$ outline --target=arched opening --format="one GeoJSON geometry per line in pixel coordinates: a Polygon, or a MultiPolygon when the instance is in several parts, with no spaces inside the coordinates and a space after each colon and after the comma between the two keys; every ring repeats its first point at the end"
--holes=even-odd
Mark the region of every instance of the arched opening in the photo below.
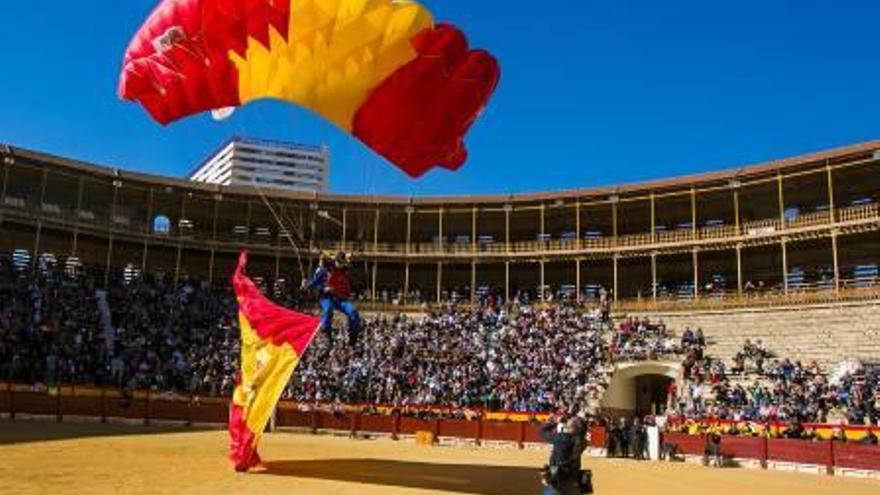
{"type": "Polygon", "coordinates": [[[669,386],[674,380],[668,376],[653,374],[648,374],[635,377],[635,413],[639,416],[664,414],[668,403],[668,394],[669,386]]]}
{"type": "Polygon", "coordinates": [[[167,216],[163,215],[159,215],[154,218],[153,227],[153,232],[156,234],[168,235],[171,231],[171,221],[167,216]]]}
{"type": "Polygon", "coordinates": [[[612,377],[602,402],[603,412],[611,416],[626,416],[655,414],[664,413],[668,402],[668,395],[669,385],[680,378],[680,363],[652,362],[642,362],[640,363],[626,363],[618,365],[612,377]]]}

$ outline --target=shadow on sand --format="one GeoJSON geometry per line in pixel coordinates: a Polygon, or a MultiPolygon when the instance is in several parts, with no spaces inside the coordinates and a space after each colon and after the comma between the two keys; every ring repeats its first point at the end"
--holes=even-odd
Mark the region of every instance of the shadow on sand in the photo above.
{"type": "Polygon", "coordinates": [[[16,444],[86,438],[154,434],[195,432],[201,429],[181,426],[153,426],[114,424],[86,423],[60,423],[52,421],[41,421],[19,420],[14,421],[0,420],[0,446],[16,444]]]}
{"type": "Polygon", "coordinates": [[[399,487],[447,491],[479,495],[532,495],[541,492],[538,468],[475,465],[439,464],[369,459],[330,459],[310,461],[281,461],[267,462],[262,475],[286,476],[399,487]]]}

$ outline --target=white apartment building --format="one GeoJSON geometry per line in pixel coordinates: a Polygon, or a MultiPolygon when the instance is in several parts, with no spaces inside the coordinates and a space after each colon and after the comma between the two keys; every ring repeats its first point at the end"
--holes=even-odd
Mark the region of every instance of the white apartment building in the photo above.
{"type": "Polygon", "coordinates": [[[280,142],[251,139],[233,138],[191,172],[187,178],[192,181],[223,185],[251,186],[255,183],[263,188],[274,188],[302,192],[325,192],[328,188],[328,179],[330,163],[328,146],[311,146],[280,142]]]}

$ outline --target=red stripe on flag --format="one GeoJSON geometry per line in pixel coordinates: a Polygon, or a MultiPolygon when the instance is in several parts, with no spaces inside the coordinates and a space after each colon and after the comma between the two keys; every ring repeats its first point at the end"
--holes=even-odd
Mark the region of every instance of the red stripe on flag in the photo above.
{"type": "Polygon", "coordinates": [[[320,319],[314,316],[302,314],[279,306],[272,302],[262,294],[253,281],[244,274],[247,263],[247,252],[241,252],[239,263],[234,276],[233,282],[236,294],[239,301],[239,310],[246,317],[255,333],[262,339],[266,340],[277,346],[288,344],[292,346],[298,357],[302,355],[314,337],[320,325],[320,319]]]}

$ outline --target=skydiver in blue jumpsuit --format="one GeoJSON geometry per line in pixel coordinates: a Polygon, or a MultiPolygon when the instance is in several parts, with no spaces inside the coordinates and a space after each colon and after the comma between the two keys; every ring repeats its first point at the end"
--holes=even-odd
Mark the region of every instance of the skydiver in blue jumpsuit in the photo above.
{"type": "Polygon", "coordinates": [[[319,265],[311,279],[304,284],[307,291],[318,291],[320,295],[321,319],[321,328],[332,347],[333,341],[333,316],[335,311],[341,311],[346,315],[348,322],[348,342],[351,347],[356,344],[362,329],[362,321],[356,307],[350,300],[352,290],[350,281],[347,274],[348,260],[347,255],[343,252],[339,252],[334,256],[329,253],[322,253],[319,265]]]}

